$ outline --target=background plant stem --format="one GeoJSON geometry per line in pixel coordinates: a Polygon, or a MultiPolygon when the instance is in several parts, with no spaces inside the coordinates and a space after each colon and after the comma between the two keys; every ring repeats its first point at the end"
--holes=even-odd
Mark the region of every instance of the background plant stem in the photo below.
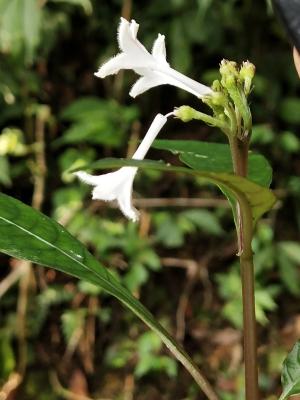
{"type": "MultiPolygon", "coordinates": [[[[244,344],[245,378],[245,384],[246,400],[259,400],[258,376],[257,355],[256,323],[255,310],[255,295],[253,255],[251,245],[253,235],[252,218],[252,214],[247,204],[238,203],[237,208],[237,223],[240,263],[241,271],[243,310],[244,344]]],[[[248,140],[244,142],[235,137],[229,138],[234,170],[235,174],[242,176],[247,176],[248,162],[248,149],[249,145],[248,140]]]]}

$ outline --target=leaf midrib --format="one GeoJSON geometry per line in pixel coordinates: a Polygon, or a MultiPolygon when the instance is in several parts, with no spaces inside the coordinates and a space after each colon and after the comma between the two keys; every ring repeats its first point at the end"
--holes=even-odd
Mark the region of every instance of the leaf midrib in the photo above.
{"type": "Polygon", "coordinates": [[[122,296],[126,296],[126,294],[122,292],[121,292],[112,285],[108,279],[107,280],[101,276],[98,272],[94,270],[89,268],[87,265],[72,257],[71,255],[60,248],[54,245],[53,243],[49,242],[41,237],[38,236],[30,231],[29,231],[20,225],[17,224],[9,220],[2,216],[0,216],[0,219],[11,225],[12,225],[26,233],[45,244],[51,247],[59,252],[76,263],[81,266],[86,270],[93,273],[102,281],[109,285],[110,288],[112,288],[112,293],[117,292],[122,294],[122,296]]]}

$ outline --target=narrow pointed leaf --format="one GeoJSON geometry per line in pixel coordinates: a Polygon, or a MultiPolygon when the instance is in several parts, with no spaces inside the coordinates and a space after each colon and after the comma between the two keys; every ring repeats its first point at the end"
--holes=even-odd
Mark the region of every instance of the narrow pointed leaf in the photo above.
{"type": "Polygon", "coordinates": [[[140,168],[145,168],[178,173],[183,173],[193,175],[202,178],[204,183],[211,183],[217,185],[227,196],[236,200],[241,196],[244,196],[247,200],[252,210],[253,220],[254,225],[258,219],[266,212],[270,210],[276,202],[276,198],[272,191],[249,180],[238,176],[227,173],[220,173],[194,170],[189,168],[173,166],[160,161],[144,160],[131,160],[107,158],[95,162],[88,166],[81,168],[82,169],[90,169],[94,170],[99,169],[105,169],[126,166],[136,166],[140,168]]]}
{"type": "MultiPolygon", "coordinates": [[[[202,171],[233,173],[233,165],[232,165],[230,149],[228,144],[213,143],[198,141],[176,140],[156,140],[152,146],[158,149],[166,150],[179,155],[180,160],[185,164],[194,169],[202,171]]],[[[272,169],[266,158],[262,155],[250,152],[249,155],[249,170],[248,179],[262,186],[269,187],[272,180],[272,169]]]]}
{"type": "Polygon", "coordinates": [[[281,376],[283,391],[281,395],[279,400],[284,400],[293,395],[300,394],[300,341],[297,341],[293,348],[286,358],[283,363],[283,367],[281,376]]]}
{"type": "Polygon", "coordinates": [[[81,243],[65,230],[63,226],[34,209],[11,197],[0,193],[0,251],[14,257],[31,261],[35,263],[54,268],[58,270],[101,287],[108,293],[115,297],[131,310],[147,325],[156,333],[175,356],[186,368],[198,383],[203,390],[211,390],[208,383],[203,384],[204,380],[197,367],[180,346],[156,320],[148,310],[124,287],[111,275],[109,271],[96,260],[81,243]]]}

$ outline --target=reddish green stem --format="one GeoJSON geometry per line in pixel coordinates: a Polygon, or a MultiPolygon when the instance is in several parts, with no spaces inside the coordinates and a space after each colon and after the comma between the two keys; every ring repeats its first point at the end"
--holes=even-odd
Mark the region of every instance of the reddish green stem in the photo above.
{"type": "MultiPolygon", "coordinates": [[[[247,202],[239,202],[237,208],[237,226],[241,274],[243,306],[244,348],[245,374],[245,384],[246,400],[259,400],[258,374],[257,355],[256,323],[255,312],[255,279],[254,274],[253,255],[251,245],[253,234],[252,212],[247,202]]],[[[230,145],[235,175],[247,177],[248,161],[248,141],[242,141],[236,137],[230,138],[230,145]]]]}

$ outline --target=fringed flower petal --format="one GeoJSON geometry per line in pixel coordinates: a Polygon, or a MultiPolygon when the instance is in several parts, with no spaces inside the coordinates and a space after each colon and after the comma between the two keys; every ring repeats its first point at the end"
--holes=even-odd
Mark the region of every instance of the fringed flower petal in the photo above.
{"type": "Polygon", "coordinates": [[[165,37],[164,35],[158,34],[158,36],[153,45],[152,50],[152,54],[154,58],[160,62],[165,63],[168,65],[169,65],[166,60],[166,54],[165,37]]]}
{"type": "Polygon", "coordinates": [[[134,99],[137,96],[154,87],[166,84],[164,77],[154,72],[146,75],[138,79],[132,87],[129,93],[134,99]]]}
{"type": "MultiPolygon", "coordinates": [[[[116,200],[120,209],[125,216],[134,222],[138,220],[139,213],[133,206],[132,201],[133,181],[138,169],[137,167],[123,167],[116,171],[96,176],[97,175],[91,175],[83,171],[76,172],[75,175],[83,182],[93,186],[92,197],[95,200],[110,201],[116,200]]],[[[160,114],[158,114],[153,121],[143,140],[134,154],[132,159],[143,159],[148,151],[157,135],[167,121],[167,117],[160,114]]]]}
{"type": "Polygon", "coordinates": [[[208,87],[193,80],[171,68],[166,60],[166,56],[165,39],[164,35],[159,34],[153,45],[151,55],[137,38],[139,25],[133,20],[130,22],[123,18],[121,20],[118,31],[118,41],[121,53],[111,59],[100,67],[98,71],[95,75],[101,78],[117,73],[121,69],[131,69],[143,77],[130,90],[130,95],[134,97],[153,87],[163,84],[169,84],[178,87],[191,93],[198,97],[211,94],[212,90],[208,87]]]}

